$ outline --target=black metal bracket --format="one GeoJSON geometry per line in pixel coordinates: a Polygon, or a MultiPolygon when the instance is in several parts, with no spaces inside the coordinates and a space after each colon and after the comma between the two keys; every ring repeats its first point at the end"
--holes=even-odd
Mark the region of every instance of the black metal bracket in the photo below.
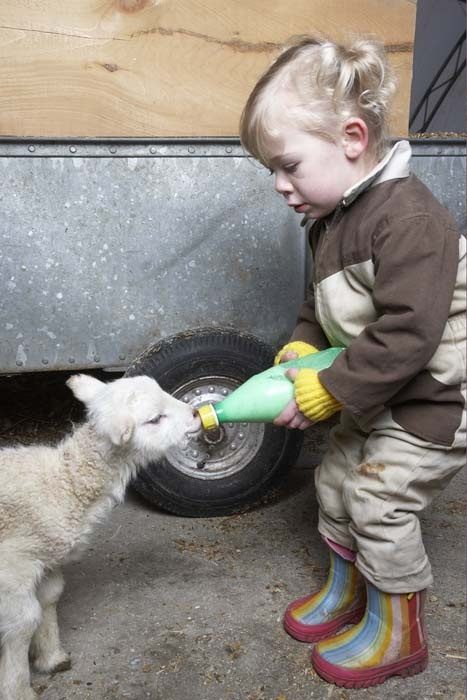
{"type": "MultiPolygon", "coordinates": [[[[409,129],[411,129],[420,112],[423,110],[423,122],[416,132],[425,133],[442,103],[455,82],[466,66],[465,51],[466,31],[464,31],[444,61],[429,85],[412,114],[409,121],[409,129]],[[430,111],[430,98],[437,92],[438,98],[430,111]],[[445,77],[445,72],[451,63],[451,67],[448,77],[445,77]],[[452,59],[454,59],[454,65],[452,66],[452,59]],[[461,60],[464,55],[463,62],[461,60]]],[[[466,0],[461,0],[464,4],[466,0]]]]}

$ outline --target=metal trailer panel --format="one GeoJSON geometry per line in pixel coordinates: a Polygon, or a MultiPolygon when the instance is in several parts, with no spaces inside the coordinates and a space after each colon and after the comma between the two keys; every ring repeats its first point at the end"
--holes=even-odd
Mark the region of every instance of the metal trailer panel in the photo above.
{"type": "Polygon", "coordinates": [[[466,220],[466,142],[460,139],[451,141],[414,139],[411,143],[413,156],[411,163],[411,169],[427,186],[444,206],[448,209],[454,218],[461,232],[465,235],[467,231],[466,220]]]}
{"type": "Polygon", "coordinates": [[[0,158],[1,194],[0,260],[2,287],[0,306],[0,371],[8,372],[95,367],[124,367],[151,342],[197,326],[230,326],[250,332],[274,344],[285,340],[293,327],[295,312],[303,297],[305,284],[305,238],[295,216],[274,192],[267,172],[246,158],[238,146],[189,145],[180,151],[179,146],[159,146],[155,155],[147,146],[145,156],[135,145],[102,147],[33,145],[33,150],[7,143],[0,158]]]}
{"type": "MultiPolygon", "coordinates": [[[[97,367],[124,367],[151,343],[172,334],[201,326],[227,326],[250,332],[276,346],[286,340],[294,324],[297,310],[305,294],[307,257],[304,230],[299,227],[300,218],[287,209],[275,191],[266,171],[247,158],[235,140],[175,142],[121,140],[57,142],[40,140],[18,141],[5,139],[0,142],[1,201],[0,250],[1,287],[0,308],[0,373],[97,367]]],[[[465,220],[465,144],[414,142],[413,169],[453,213],[462,228],[465,220]]]]}

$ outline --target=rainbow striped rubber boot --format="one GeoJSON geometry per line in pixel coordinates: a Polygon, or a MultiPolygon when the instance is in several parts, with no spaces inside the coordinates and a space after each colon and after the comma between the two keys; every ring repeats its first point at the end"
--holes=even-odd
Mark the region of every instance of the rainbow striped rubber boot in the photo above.
{"type": "Polygon", "coordinates": [[[365,612],[366,598],[364,579],[356,568],[354,562],[356,553],[341,546],[325,538],[330,554],[330,567],[327,582],[321,591],[294,601],[287,607],[283,622],[285,630],[295,639],[305,642],[314,642],[329,637],[346,625],[360,621],[365,612]]]}
{"type": "Polygon", "coordinates": [[[428,662],[428,653],[423,618],[425,591],[407,594],[392,594],[381,592],[367,581],[367,606],[363,620],[352,629],[320,642],[313,650],[311,658],[314,669],[324,679],[344,688],[364,688],[380,684],[390,677],[395,675],[404,676],[414,675],[424,670],[428,662]]]}

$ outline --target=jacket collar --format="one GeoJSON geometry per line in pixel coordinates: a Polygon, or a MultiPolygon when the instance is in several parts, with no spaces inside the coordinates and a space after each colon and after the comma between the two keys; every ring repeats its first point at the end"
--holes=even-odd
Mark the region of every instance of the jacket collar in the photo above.
{"type": "Polygon", "coordinates": [[[376,185],[389,180],[405,178],[410,174],[409,164],[411,156],[411,148],[409,142],[404,140],[397,142],[381,161],[377,164],[373,170],[344,193],[340,205],[346,207],[355,201],[361,193],[376,185]]]}

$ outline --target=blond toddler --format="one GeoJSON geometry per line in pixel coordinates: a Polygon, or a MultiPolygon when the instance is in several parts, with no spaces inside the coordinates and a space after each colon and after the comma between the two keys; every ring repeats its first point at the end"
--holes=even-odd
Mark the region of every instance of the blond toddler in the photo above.
{"type": "Polygon", "coordinates": [[[393,675],[409,676],[425,669],[428,657],[423,608],[426,588],[432,583],[431,567],[423,543],[418,516],[465,463],[466,244],[446,210],[410,170],[411,148],[405,140],[389,146],[387,119],[395,84],[382,47],[377,42],[361,39],[348,46],[306,36],[287,48],[259,80],[247,101],[241,120],[241,139],[245,148],[272,172],[277,193],[306,220],[312,256],[310,295],[300,310],[294,334],[275,359],[283,361],[334,345],[346,348],[331,367],[318,373],[309,369],[290,371],[296,395],[275,423],[301,430],[340,411],[339,423],[331,430],[329,448],[314,475],[320,514],[318,528],[329,550],[330,570],[325,587],[290,604],[284,618],[285,629],[298,640],[317,643],[312,654],[313,667],[324,679],[346,687],[365,687],[381,683],[393,675]]]}

